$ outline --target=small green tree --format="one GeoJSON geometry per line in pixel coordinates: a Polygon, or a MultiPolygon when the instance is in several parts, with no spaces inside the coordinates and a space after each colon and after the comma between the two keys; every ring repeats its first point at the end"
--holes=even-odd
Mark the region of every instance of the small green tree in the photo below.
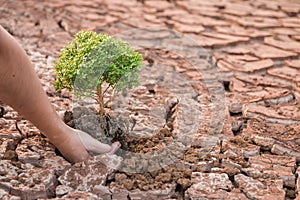
{"type": "Polygon", "coordinates": [[[96,99],[99,105],[99,112],[102,117],[105,115],[104,109],[107,102],[104,102],[104,97],[109,89],[116,91],[120,91],[133,86],[137,85],[141,64],[143,59],[140,53],[136,51],[127,43],[119,39],[103,34],[98,34],[92,31],[81,31],[76,34],[74,39],[61,50],[61,54],[58,60],[54,65],[56,76],[55,88],[59,91],[64,88],[71,90],[76,90],[76,94],[80,96],[90,96],[96,94],[96,99]]]}

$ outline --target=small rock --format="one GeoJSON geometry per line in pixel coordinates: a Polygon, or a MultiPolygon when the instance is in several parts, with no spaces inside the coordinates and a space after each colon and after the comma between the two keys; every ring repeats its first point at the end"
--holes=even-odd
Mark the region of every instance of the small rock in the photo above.
{"type": "Polygon", "coordinates": [[[282,40],[278,39],[275,37],[268,37],[264,38],[264,43],[269,45],[277,47],[281,49],[288,50],[295,52],[300,53],[300,43],[294,40],[290,39],[286,40],[282,40]]]}
{"type": "Polygon", "coordinates": [[[280,68],[276,68],[270,69],[267,71],[267,73],[275,77],[281,78],[292,82],[297,80],[298,76],[299,78],[300,73],[299,69],[291,67],[285,66],[284,66],[280,68]]]}
{"type": "Polygon", "coordinates": [[[121,158],[115,155],[98,155],[100,156],[95,156],[86,161],[75,164],[61,175],[58,179],[61,184],[72,188],[76,191],[92,192],[97,195],[103,197],[111,194],[107,194],[108,189],[104,191],[107,177],[114,172],[114,170],[120,163],[121,158]]]}
{"type": "Polygon", "coordinates": [[[155,178],[156,181],[166,183],[170,181],[171,179],[171,174],[169,173],[162,173],[157,176],[155,178]]]}
{"type": "Polygon", "coordinates": [[[58,185],[56,188],[56,196],[61,197],[64,195],[68,194],[69,192],[73,191],[73,188],[72,188],[68,186],[62,185],[58,185]]]}
{"type": "Polygon", "coordinates": [[[123,184],[126,189],[129,190],[133,189],[134,183],[134,181],[130,180],[125,180],[123,184]]]}
{"type": "Polygon", "coordinates": [[[286,155],[295,156],[297,159],[297,161],[300,161],[300,152],[298,151],[294,151],[296,150],[292,149],[285,145],[274,144],[271,150],[272,153],[279,155],[286,155]]]}
{"type": "Polygon", "coordinates": [[[7,200],[21,200],[21,198],[16,196],[11,195],[6,191],[2,189],[0,189],[0,199],[7,200]]]}
{"type": "Polygon", "coordinates": [[[227,174],[223,173],[209,173],[193,172],[192,175],[192,186],[186,190],[185,195],[185,199],[193,199],[193,200],[210,197],[211,194],[215,194],[218,198],[223,198],[228,195],[226,191],[234,189],[233,188],[233,186],[227,174]]]}
{"type": "Polygon", "coordinates": [[[224,152],[225,155],[227,151],[232,151],[236,154],[248,158],[251,156],[258,155],[260,151],[260,147],[252,144],[248,141],[239,136],[238,136],[228,139],[224,139],[222,143],[222,147],[221,147],[224,152]]]}
{"type": "Polygon", "coordinates": [[[268,199],[281,200],[285,198],[285,192],[283,188],[283,181],[281,180],[267,180],[263,183],[250,177],[248,177],[242,174],[239,174],[234,176],[234,180],[240,190],[243,191],[248,198],[253,199],[268,199]]]}
{"type": "Polygon", "coordinates": [[[137,189],[129,192],[129,195],[130,199],[145,199],[150,200],[165,199],[169,199],[175,194],[175,190],[176,186],[175,184],[165,184],[166,189],[159,189],[146,191],[142,191],[137,189]]]}
{"type": "Polygon", "coordinates": [[[121,183],[121,184],[127,179],[127,175],[123,173],[116,173],[115,176],[115,182],[121,183]]]}
{"type": "MultiPolygon", "coordinates": [[[[75,191],[73,192],[71,192],[61,198],[62,200],[65,199],[82,199],[97,200],[102,200],[104,199],[94,194],[89,192],[75,191]]],[[[58,199],[60,199],[59,197],[58,199]]]]}
{"type": "Polygon", "coordinates": [[[114,187],[111,189],[112,193],[112,200],[128,200],[128,195],[129,191],[125,189],[122,189],[114,187]]]}
{"type": "Polygon", "coordinates": [[[293,52],[287,51],[282,50],[271,46],[259,44],[255,44],[257,45],[252,46],[251,51],[253,54],[261,58],[281,58],[293,56],[296,56],[297,54],[293,52]]]}
{"type": "Polygon", "coordinates": [[[259,145],[260,146],[265,150],[271,150],[275,142],[276,141],[272,138],[256,135],[252,135],[252,138],[251,138],[255,144],[259,145]]]}

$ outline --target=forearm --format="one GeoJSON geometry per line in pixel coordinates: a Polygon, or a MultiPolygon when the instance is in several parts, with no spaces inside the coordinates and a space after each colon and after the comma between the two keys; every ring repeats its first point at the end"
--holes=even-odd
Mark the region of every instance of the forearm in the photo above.
{"type": "Polygon", "coordinates": [[[119,147],[120,143],[115,143],[111,146],[97,141],[87,134],[83,132],[73,129],[64,124],[52,107],[32,66],[25,52],[17,42],[0,26],[0,99],[12,107],[30,121],[45,134],[49,139],[61,152],[69,161],[74,162],[83,161],[89,157],[87,150],[99,153],[114,153],[119,147]]]}
{"type": "Polygon", "coordinates": [[[62,133],[62,131],[57,129],[64,128],[64,125],[55,112],[50,104],[37,76],[25,52],[15,40],[0,26],[0,99],[12,107],[35,125],[55,144],[57,137],[64,137],[54,134],[46,134],[49,133],[53,133],[57,132],[57,134],[62,133]]]}

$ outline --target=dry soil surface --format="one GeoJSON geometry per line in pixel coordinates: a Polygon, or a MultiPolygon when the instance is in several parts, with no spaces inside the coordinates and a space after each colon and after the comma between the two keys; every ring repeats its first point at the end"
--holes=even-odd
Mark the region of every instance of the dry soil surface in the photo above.
{"type": "MultiPolygon", "coordinates": [[[[74,103],[72,95],[68,91],[56,92],[53,86],[55,76],[52,64],[58,58],[60,50],[78,30],[85,29],[120,36],[139,49],[145,59],[140,85],[126,97],[117,95],[110,107],[114,108],[114,115],[134,126],[123,138],[123,148],[114,156],[98,155],[87,161],[73,165],[69,164],[42,135],[38,129],[8,106],[2,104],[0,116],[0,199],[148,199],[279,199],[300,199],[300,102],[300,5],[298,0],[231,0],[98,0],[52,0],[48,1],[28,0],[0,0],[0,24],[20,42],[29,56],[48,96],[57,111],[71,110],[74,103]]],[[[86,124],[81,129],[93,132],[93,125],[86,124]]],[[[86,116],[87,123],[95,120],[91,114],[86,116]]]]}

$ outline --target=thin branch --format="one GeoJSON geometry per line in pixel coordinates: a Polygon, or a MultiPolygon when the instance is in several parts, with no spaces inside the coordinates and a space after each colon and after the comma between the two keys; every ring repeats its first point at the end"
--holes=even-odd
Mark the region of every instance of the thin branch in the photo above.
{"type": "Polygon", "coordinates": [[[111,84],[109,84],[103,92],[103,95],[106,93],[111,86],[111,84]]]}
{"type": "Polygon", "coordinates": [[[115,85],[111,86],[112,90],[112,93],[108,100],[104,103],[104,107],[106,107],[108,103],[112,101],[113,95],[114,90],[116,86],[116,83],[115,85]]]}
{"type": "Polygon", "coordinates": [[[112,98],[112,96],[110,97],[109,98],[104,104],[104,107],[107,107],[108,103],[111,102],[112,98]]]}

